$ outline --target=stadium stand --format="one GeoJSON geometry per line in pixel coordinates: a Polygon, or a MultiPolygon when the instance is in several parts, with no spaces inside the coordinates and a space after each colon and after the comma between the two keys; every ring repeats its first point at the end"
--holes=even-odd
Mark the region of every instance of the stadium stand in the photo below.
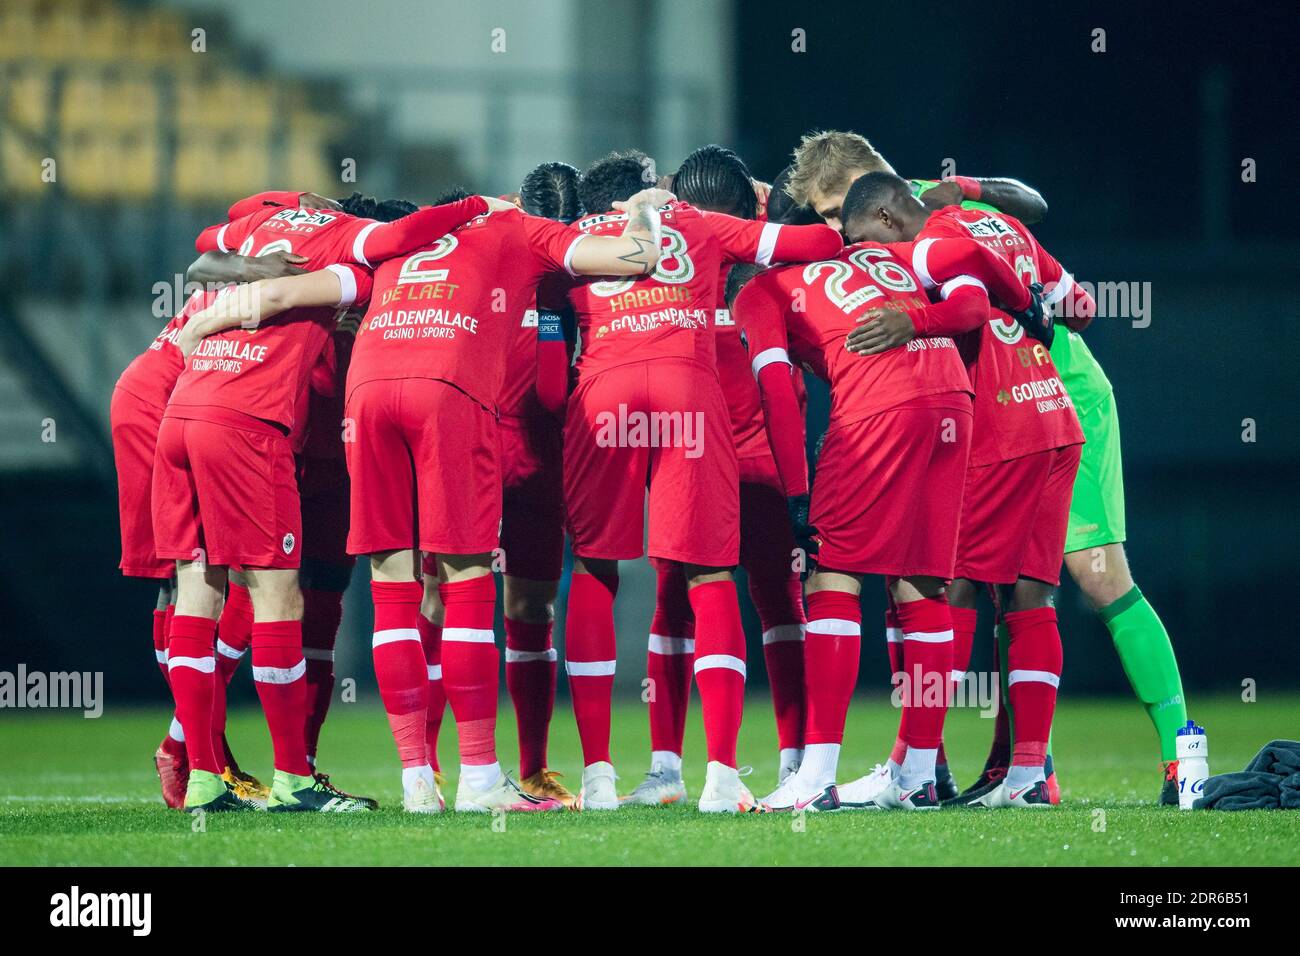
{"type": "Polygon", "coordinates": [[[263,189],[271,168],[289,169],[297,181],[321,181],[326,177],[325,144],[340,128],[333,118],[310,107],[304,86],[245,66],[235,51],[193,51],[189,28],[175,12],[139,8],[107,0],[7,0],[0,13],[0,176],[6,188],[20,194],[34,195],[49,183],[43,177],[42,159],[58,157],[58,179],[71,195],[84,200],[147,199],[169,191],[182,202],[199,203],[263,189]],[[121,66],[121,51],[132,50],[130,66],[121,66]]]}

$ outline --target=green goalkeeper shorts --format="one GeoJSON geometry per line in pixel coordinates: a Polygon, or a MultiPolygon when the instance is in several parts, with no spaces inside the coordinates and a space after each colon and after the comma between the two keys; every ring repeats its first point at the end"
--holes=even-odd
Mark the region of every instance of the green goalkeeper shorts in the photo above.
{"type": "Polygon", "coordinates": [[[1083,447],[1079,468],[1073,488],[1065,552],[1069,553],[1126,541],[1124,494],[1119,424],[1113,393],[1091,408],[1077,412],[1086,441],[1083,447]]]}

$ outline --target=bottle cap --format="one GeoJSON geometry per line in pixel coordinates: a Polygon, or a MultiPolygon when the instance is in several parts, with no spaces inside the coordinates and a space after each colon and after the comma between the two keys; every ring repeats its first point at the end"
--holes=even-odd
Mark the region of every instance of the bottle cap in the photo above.
{"type": "Polygon", "coordinates": [[[1196,725],[1194,721],[1189,719],[1184,727],[1179,728],[1176,733],[1177,736],[1192,735],[1204,735],[1205,731],[1203,727],[1196,725]]]}

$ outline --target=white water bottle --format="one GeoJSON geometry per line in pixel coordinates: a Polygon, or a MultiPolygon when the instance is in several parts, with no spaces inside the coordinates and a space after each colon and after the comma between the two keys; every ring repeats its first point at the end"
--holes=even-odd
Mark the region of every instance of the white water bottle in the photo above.
{"type": "Polygon", "coordinates": [[[1178,730],[1176,735],[1177,777],[1180,810],[1192,810],[1194,801],[1202,797],[1206,781],[1209,776],[1208,759],[1208,745],[1204,728],[1196,725],[1191,719],[1186,725],[1178,730]]]}

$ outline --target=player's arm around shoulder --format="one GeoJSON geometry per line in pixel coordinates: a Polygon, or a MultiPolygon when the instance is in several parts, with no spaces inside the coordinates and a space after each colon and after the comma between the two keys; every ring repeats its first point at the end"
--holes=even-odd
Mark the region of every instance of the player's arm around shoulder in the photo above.
{"type": "Polygon", "coordinates": [[[768,221],[742,219],[718,212],[701,212],[703,220],[721,244],[726,261],[753,263],[762,266],[816,261],[831,258],[839,254],[843,246],[842,237],[838,231],[824,224],[798,225],[785,225],[768,221]]]}
{"type": "Polygon", "coordinates": [[[216,297],[208,306],[193,315],[182,331],[176,344],[187,357],[203,338],[235,327],[256,328],[264,321],[289,310],[299,308],[346,306],[358,300],[361,287],[370,281],[365,271],[352,266],[331,265],[323,269],[301,275],[262,280],[232,287],[216,297]]]}
{"type": "Polygon", "coordinates": [[[201,254],[187,269],[186,281],[206,284],[213,283],[240,283],[303,274],[307,271],[302,266],[308,261],[307,257],[279,250],[256,257],[212,250],[201,254]]]}
{"type": "Polygon", "coordinates": [[[660,208],[675,198],[671,192],[652,187],[635,194],[625,202],[615,202],[614,207],[628,214],[627,224],[621,236],[606,236],[582,234],[570,253],[568,265],[569,271],[576,275],[611,275],[626,276],[647,275],[654,271],[662,252],[660,208]]]}

